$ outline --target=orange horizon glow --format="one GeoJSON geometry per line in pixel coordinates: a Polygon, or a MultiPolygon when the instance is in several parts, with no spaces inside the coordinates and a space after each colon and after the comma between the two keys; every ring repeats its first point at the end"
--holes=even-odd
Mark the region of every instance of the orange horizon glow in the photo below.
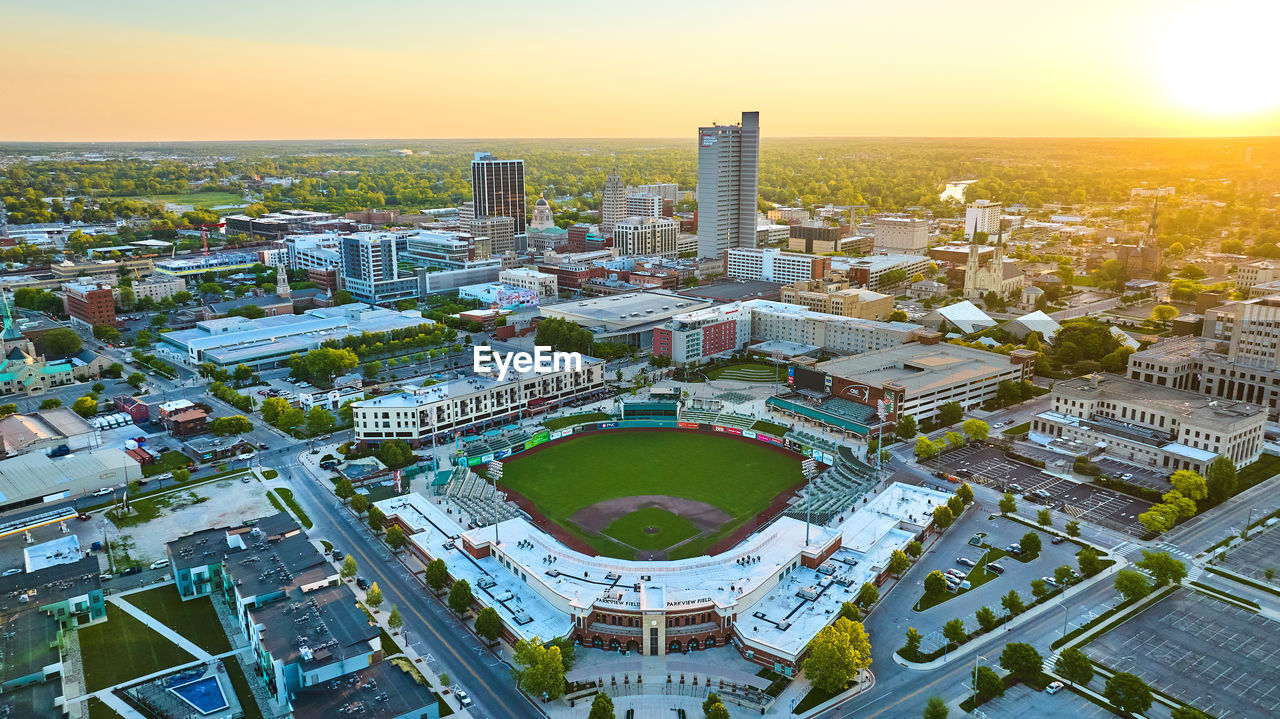
{"type": "Polygon", "coordinates": [[[821,0],[678,3],[664,0],[622,6],[555,0],[535,6],[510,0],[475,0],[464,5],[388,0],[353,7],[333,0],[261,3],[232,0],[195,7],[148,0],[119,4],[71,0],[46,9],[0,0],[0,12],[11,32],[0,54],[6,107],[0,114],[0,141],[72,142],[353,139],[606,138],[691,138],[699,125],[736,122],[740,110],[760,110],[765,137],[1212,137],[1276,135],[1280,126],[1280,46],[1265,36],[1280,24],[1280,10],[1262,2],[1190,0],[1013,4],[991,0],[958,3],[918,0],[908,7],[821,0]]]}

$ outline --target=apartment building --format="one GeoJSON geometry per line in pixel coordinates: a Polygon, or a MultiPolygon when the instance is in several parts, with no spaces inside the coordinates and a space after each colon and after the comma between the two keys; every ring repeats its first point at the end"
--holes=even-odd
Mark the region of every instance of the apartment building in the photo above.
{"type": "Polygon", "coordinates": [[[1237,290],[1248,293],[1255,286],[1280,280],[1280,262],[1266,260],[1242,265],[1237,268],[1235,282],[1237,290]]]}
{"type": "Polygon", "coordinates": [[[632,193],[625,196],[625,213],[626,218],[639,217],[650,217],[655,218],[663,216],[663,199],[660,195],[650,194],[632,193]]]}
{"type": "Polygon", "coordinates": [[[756,247],[770,247],[787,243],[790,237],[790,230],[788,226],[784,224],[763,224],[757,226],[757,238],[756,247]]]}
{"type": "Polygon", "coordinates": [[[964,239],[973,239],[975,232],[982,232],[994,237],[999,231],[1002,212],[1002,203],[985,200],[976,200],[966,205],[966,212],[964,230],[964,239]]]}
{"type": "Polygon", "coordinates": [[[352,407],[356,441],[363,447],[398,438],[416,447],[433,440],[442,441],[458,432],[505,423],[554,409],[572,400],[600,396],[604,394],[604,361],[583,356],[581,370],[561,369],[546,373],[512,371],[504,382],[489,376],[470,377],[427,387],[410,387],[399,392],[353,403],[352,407]]]}
{"type": "Polygon", "coordinates": [[[93,326],[101,324],[115,326],[116,322],[114,293],[111,287],[106,284],[70,282],[62,284],[64,311],[68,314],[73,325],[91,330],[93,326]]]}
{"type": "Polygon", "coordinates": [[[615,225],[613,234],[614,246],[622,256],[633,255],[658,256],[674,260],[678,256],[677,241],[679,226],[674,220],[653,216],[630,216],[615,225]]]}
{"type": "Polygon", "coordinates": [[[886,321],[894,309],[894,300],[892,296],[852,286],[849,282],[826,279],[808,280],[781,287],[780,301],[784,303],[803,306],[811,311],[845,317],[886,321]]]}
{"type": "Polygon", "coordinates": [[[362,232],[343,236],[341,250],[344,288],[360,301],[372,304],[380,304],[419,297],[419,286],[416,276],[411,272],[402,273],[400,267],[400,255],[406,251],[408,233],[398,232],[362,232]]]}
{"type": "Polygon", "coordinates": [[[131,285],[136,301],[145,298],[149,298],[157,302],[181,292],[187,291],[186,281],[180,277],[164,275],[152,275],[146,278],[135,280],[131,285]]]}
{"type": "Polygon", "coordinates": [[[833,258],[831,268],[843,273],[846,279],[853,284],[875,290],[879,290],[886,275],[890,277],[902,275],[901,280],[908,280],[917,273],[926,273],[931,263],[929,257],[905,254],[877,254],[871,256],[856,258],[833,258]]]}
{"type": "Polygon", "coordinates": [[[772,248],[731,248],[725,253],[726,263],[726,275],[733,278],[777,282],[787,284],[821,278],[831,270],[831,259],[812,255],[788,253],[772,248]]]}
{"type": "Polygon", "coordinates": [[[928,251],[929,243],[929,220],[921,218],[892,216],[880,216],[873,219],[874,250],[878,252],[885,252],[897,254],[922,255],[928,251]]]}
{"type": "Polygon", "coordinates": [[[1101,455],[1146,465],[1171,473],[1186,468],[1203,474],[1217,456],[1228,456],[1238,467],[1251,463],[1262,454],[1267,412],[1255,403],[1209,398],[1200,393],[1159,386],[1113,374],[1096,374],[1055,383],[1049,410],[1033,417],[1032,433],[1101,448],[1101,455]]]}

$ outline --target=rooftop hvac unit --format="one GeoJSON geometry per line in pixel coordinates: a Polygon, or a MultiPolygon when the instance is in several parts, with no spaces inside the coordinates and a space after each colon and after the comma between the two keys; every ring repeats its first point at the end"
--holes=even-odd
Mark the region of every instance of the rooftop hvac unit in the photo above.
{"type": "Polygon", "coordinates": [[[513,619],[517,625],[523,625],[531,623],[534,620],[525,611],[521,610],[513,614],[513,619]]]}
{"type": "Polygon", "coordinates": [[[798,590],[797,595],[798,596],[804,599],[811,600],[815,600],[818,596],[820,592],[819,586],[810,586],[804,587],[798,590]]]}
{"type": "Polygon", "coordinates": [[[829,561],[824,563],[816,570],[821,574],[830,575],[835,573],[836,569],[835,563],[829,561]]]}
{"type": "Polygon", "coordinates": [[[488,576],[484,576],[479,579],[477,583],[479,587],[484,588],[488,588],[492,587],[496,585],[496,581],[492,577],[488,576]]]}

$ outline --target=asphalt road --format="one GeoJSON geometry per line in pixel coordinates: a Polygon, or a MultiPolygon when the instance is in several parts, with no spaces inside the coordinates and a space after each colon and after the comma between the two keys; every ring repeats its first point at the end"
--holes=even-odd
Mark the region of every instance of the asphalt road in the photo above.
{"type": "Polygon", "coordinates": [[[294,479],[290,483],[315,525],[308,535],[330,541],[339,549],[355,557],[363,577],[379,585],[385,598],[384,606],[398,605],[415,649],[439,663],[438,671],[447,673],[453,683],[469,692],[474,702],[471,712],[474,717],[538,717],[542,712],[516,688],[507,665],[499,660],[474,637],[458,618],[439,601],[430,597],[417,579],[376,540],[320,483],[324,480],[316,476],[293,455],[286,455],[287,461],[277,468],[294,479]]]}

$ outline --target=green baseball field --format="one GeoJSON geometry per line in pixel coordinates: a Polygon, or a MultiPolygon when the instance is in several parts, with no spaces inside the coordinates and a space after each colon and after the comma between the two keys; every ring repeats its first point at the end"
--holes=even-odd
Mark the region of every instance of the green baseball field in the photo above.
{"type": "Polygon", "coordinates": [[[778,496],[801,481],[800,457],[741,438],[675,430],[671,431],[619,431],[588,434],[505,460],[502,489],[525,497],[547,520],[606,556],[630,559],[677,559],[703,555],[711,546],[763,512],[778,496]]]}

